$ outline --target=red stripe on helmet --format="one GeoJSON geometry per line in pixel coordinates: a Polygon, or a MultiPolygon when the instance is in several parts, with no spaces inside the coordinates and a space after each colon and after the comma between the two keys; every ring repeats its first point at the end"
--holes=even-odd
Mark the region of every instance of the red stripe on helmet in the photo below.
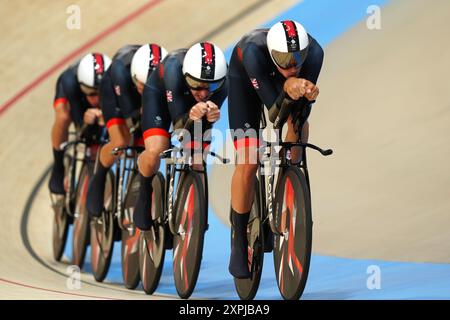
{"type": "Polygon", "coordinates": [[[282,23],[286,32],[289,38],[294,38],[298,36],[297,32],[296,27],[293,21],[289,20],[285,20],[287,21],[283,21],[282,23]]]}
{"type": "Polygon", "coordinates": [[[151,68],[155,68],[159,65],[161,58],[161,50],[159,46],[155,44],[151,44],[150,47],[151,57],[152,59],[150,64],[151,68]]]}
{"type": "Polygon", "coordinates": [[[214,61],[213,56],[213,48],[211,43],[205,42],[204,44],[203,42],[204,51],[205,49],[205,54],[203,58],[204,59],[204,63],[209,65],[213,64],[214,61]]]}
{"type": "Polygon", "coordinates": [[[103,74],[104,70],[104,62],[103,55],[98,53],[94,53],[94,69],[96,74],[103,74]]]}

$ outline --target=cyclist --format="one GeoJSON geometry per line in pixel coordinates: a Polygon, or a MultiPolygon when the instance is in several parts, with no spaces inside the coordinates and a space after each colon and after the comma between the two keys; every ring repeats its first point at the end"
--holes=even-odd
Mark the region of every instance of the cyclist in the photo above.
{"type": "Polygon", "coordinates": [[[127,146],[131,138],[129,128],[140,121],[141,105],[141,97],[148,77],[157,67],[167,54],[167,51],[162,47],[156,44],[147,44],[143,45],[127,45],[118,50],[113,59],[112,65],[106,73],[100,88],[100,103],[109,135],[110,141],[101,148],[99,160],[97,164],[96,171],[89,186],[86,204],[90,217],[99,217],[103,208],[105,183],[108,170],[113,165],[115,158],[111,153],[114,148],[127,146]]]}
{"type": "Polygon", "coordinates": [[[49,183],[49,188],[51,193],[65,195],[64,182],[64,150],[60,150],[60,145],[68,140],[68,129],[72,121],[78,130],[84,124],[94,124],[98,121],[102,121],[99,106],[98,89],[104,75],[111,63],[111,59],[107,55],[98,53],[90,53],[69,67],[59,76],[56,86],[56,92],[53,105],[54,105],[55,118],[51,133],[51,139],[53,151],[54,162],[49,183]]]}
{"type": "Polygon", "coordinates": [[[149,78],[143,94],[143,134],[145,142],[145,150],[138,159],[141,183],[133,218],[135,225],[142,230],[149,230],[153,224],[149,213],[151,206],[152,178],[159,168],[160,164],[159,154],[169,148],[170,136],[168,131],[172,122],[174,130],[184,128],[189,118],[194,121],[201,120],[204,128],[210,128],[220,117],[220,108],[227,95],[227,87],[226,80],[227,64],[222,50],[217,46],[208,42],[194,44],[189,50],[181,49],[171,52],[159,67],[149,78]]]}
{"type": "MultiPolygon", "coordinates": [[[[247,246],[247,226],[254,196],[255,175],[258,167],[258,163],[253,163],[251,155],[255,155],[259,144],[258,133],[260,127],[261,105],[265,105],[269,112],[269,117],[272,122],[276,121],[281,106],[286,105],[293,111],[287,120],[288,130],[285,140],[293,142],[300,137],[303,142],[307,141],[309,129],[307,120],[313,103],[319,94],[319,90],[316,84],[322,65],[324,52],[317,41],[307,33],[302,25],[295,21],[280,21],[268,29],[257,29],[243,36],[235,47],[231,57],[228,78],[230,84],[229,95],[229,124],[231,129],[235,131],[233,138],[238,160],[232,179],[231,192],[231,222],[234,233],[230,256],[229,271],[235,278],[249,278],[247,246]],[[301,132],[295,132],[294,128],[302,128],[301,132]]],[[[291,157],[299,159],[299,150],[294,154],[294,149],[291,157]]]]}

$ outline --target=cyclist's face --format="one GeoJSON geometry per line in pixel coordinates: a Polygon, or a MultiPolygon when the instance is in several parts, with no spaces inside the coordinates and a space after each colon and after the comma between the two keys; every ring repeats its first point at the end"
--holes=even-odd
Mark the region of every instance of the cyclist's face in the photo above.
{"type": "Polygon", "coordinates": [[[90,96],[86,96],[88,103],[93,107],[98,107],[99,105],[99,96],[97,95],[88,95],[90,96]]]}
{"type": "Polygon", "coordinates": [[[190,89],[190,91],[192,95],[197,102],[206,102],[208,99],[210,95],[210,91],[207,89],[196,90],[190,89]]]}
{"type": "Polygon", "coordinates": [[[283,69],[277,66],[278,71],[282,74],[284,78],[295,77],[299,72],[301,67],[294,66],[288,69],[283,69]]]}

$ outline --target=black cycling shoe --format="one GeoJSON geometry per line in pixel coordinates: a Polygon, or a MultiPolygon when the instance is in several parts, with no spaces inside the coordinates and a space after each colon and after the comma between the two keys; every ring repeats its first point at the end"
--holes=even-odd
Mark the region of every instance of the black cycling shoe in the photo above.
{"type": "Polygon", "coordinates": [[[64,181],[64,161],[63,163],[64,155],[64,150],[57,150],[53,149],[54,163],[52,168],[51,175],[48,186],[51,193],[56,194],[63,195],[65,194],[64,181]]]}
{"type": "Polygon", "coordinates": [[[151,209],[151,201],[153,189],[152,188],[152,182],[153,176],[149,177],[145,177],[140,173],[140,179],[141,183],[140,185],[139,194],[137,198],[133,215],[133,221],[136,227],[143,231],[147,231],[151,229],[153,225],[153,220],[152,220],[150,211],[151,209]]]}
{"type": "Polygon", "coordinates": [[[91,219],[95,217],[100,217],[103,209],[104,201],[104,193],[106,180],[106,176],[109,168],[104,167],[99,161],[97,170],[94,175],[89,185],[86,200],[86,207],[88,211],[89,215],[91,219]]]}
{"type": "Polygon", "coordinates": [[[247,230],[247,226],[249,218],[249,213],[241,214],[236,213],[232,208],[232,212],[231,216],[232,220],[233,235],[234,234],[232,243],[229,267],[229,271],[231,275],[236,278],[241,279],[246,279],[251,277],[248,265],[248,249],[247,230]]]}

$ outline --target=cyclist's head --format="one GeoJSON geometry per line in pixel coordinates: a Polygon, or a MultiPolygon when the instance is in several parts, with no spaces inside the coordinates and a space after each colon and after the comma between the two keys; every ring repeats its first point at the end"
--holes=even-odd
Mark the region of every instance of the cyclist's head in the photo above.
{"type": "Polygon", "coordinates": [[[142,95],[144,87],[148,77],[152,71],[156,69],[167,54],[167,51],[162,47],[156,44],[145,44],[138,49],[133,56],[130,70],[132,79],[135,84],[138,91],[142,95]]]}
{"type": "Polygon", "coordinates": [[[222,50],[217,46],[208,42],[194,44],[187,52],[183,62],[183,72],[187,85],[189,88],[196,101],[206,101],[212,93],[220,89],[224,84],[227,71],[227,64],[222,50]]]}
{"type": "Polygon", "coordinates": [[[301,24],[295,21],[289,20],[285,20],[277,23],[271,27],[267,35],[267,46],[271,57],[274,63],[282,74],[291,76],[296,74],[300,69],[308,54],[309,40],[307,32],[301,24]]]}
{"type": "Polygon", "coordinates": [[[111,59],[107,55],[99,53],[89,53],[82,58],[78,66],[77,72],[77,76],[81,91],[85,94],[89,103],[93,106],[98,106],[98,94],[99,86],[104,74],[111,64],[111,59]]]}

